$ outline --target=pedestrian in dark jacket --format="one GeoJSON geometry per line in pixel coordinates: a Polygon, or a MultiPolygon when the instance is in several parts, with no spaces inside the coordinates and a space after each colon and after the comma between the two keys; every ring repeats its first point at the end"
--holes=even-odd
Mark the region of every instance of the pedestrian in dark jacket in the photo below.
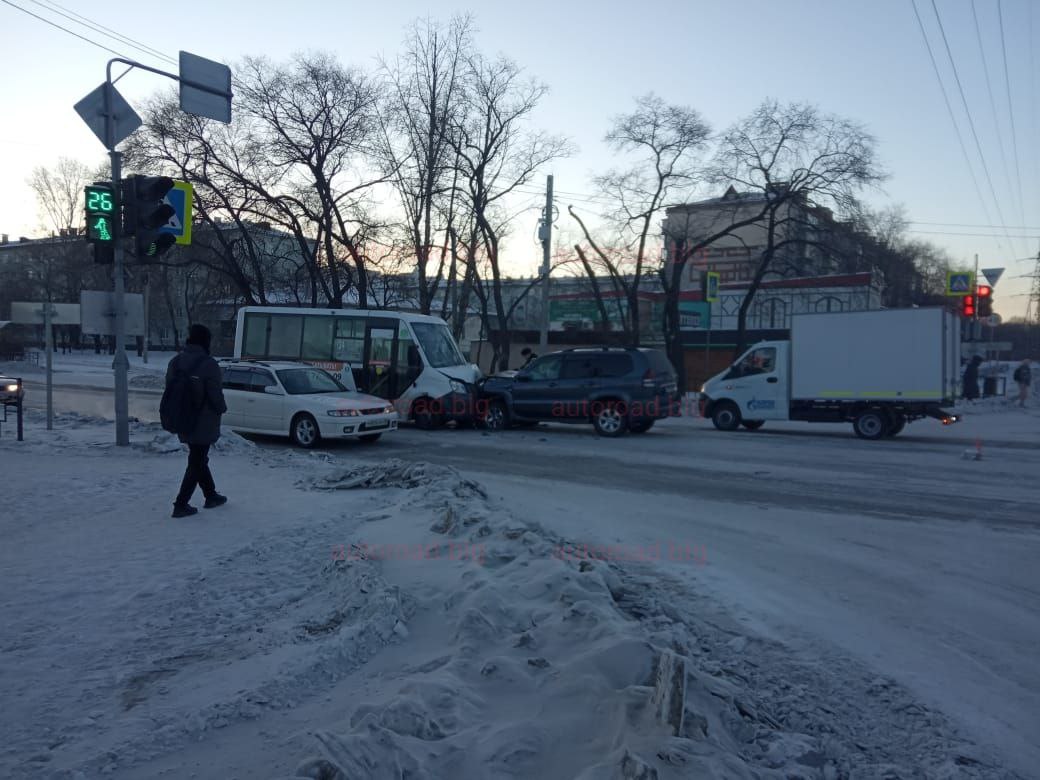
{"type": "Polygon", "coordinates": [[[218,493],[208,465],[208,453],[211,445],[219,439],[221,417],[227,410],[222,390],[222,373],[218,364],[210,355],[211,333],[204,325],[194,324],[190,328],[185,348],[170,361],[166,374],[166,383],[168,387],[177,370],[184,370],[192,379],[192,388],[196,403],[200,408],[197,421],[191,433],[178,438],[189,447],[187,467],[175,503],[172,517],[177,518],[196,514],[198,510],[189,503],[197,487],[201,487],[205,499],[204,508],[213,508],[223,505],[228,499],[218,493]]]}
{"type": "Polygon", "coordinates": [[[963,398],[970,400],[976,400],[979,396],[978,377],[979,367],[982,362],[981,356],[975,355],[971,360],[965,369],[963,377],[963,398]]]}
{"type": "Polygon", "coordinates": [[[526,368],[532,362],[537,358],[537,354],[532,351],[529,347],[526,347],[521,350],[521,357],[525,359],[523,365],[522,363],[521,369],[526,368]]]}

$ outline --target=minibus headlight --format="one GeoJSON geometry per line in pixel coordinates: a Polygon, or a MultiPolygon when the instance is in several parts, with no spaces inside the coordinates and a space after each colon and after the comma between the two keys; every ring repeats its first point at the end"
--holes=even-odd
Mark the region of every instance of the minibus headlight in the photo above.
{"type": "Polygon", "coordinates": [[[460,381],[456,380],[450,380],[450,388],[453,392],[460,393],[466,393],[466,388],[465,384],[460,381]]]}

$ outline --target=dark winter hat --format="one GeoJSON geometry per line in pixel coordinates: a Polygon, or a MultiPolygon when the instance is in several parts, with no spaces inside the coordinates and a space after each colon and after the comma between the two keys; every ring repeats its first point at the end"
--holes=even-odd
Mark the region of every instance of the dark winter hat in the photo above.
{"type": "Polygon", "coordinates": [[[203,325],[197,323],[191,325],[186,343],[200,346],[209,351],[211,343],[211,333],[209,329],[203,325]]]}

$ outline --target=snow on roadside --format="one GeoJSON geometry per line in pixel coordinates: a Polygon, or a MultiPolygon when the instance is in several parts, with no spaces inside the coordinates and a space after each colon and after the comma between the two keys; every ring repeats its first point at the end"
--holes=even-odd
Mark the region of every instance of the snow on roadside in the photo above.
{"type": "MultiPolygon", "coordinates": [[[[231,434],[221,439],[225,459],[220,477],[250,507],[249,534],[222,546],[202,539],[184,550],[142,550],[88,563],[107,580],[66,579],[67,563],[36,571],[0,604],[7,631],[0,641],[0,690],[6,704],[0,748],[0,775],[7,777],[95,777],[191,746],[227,726],[298,706],[375,663],[392,649],[408,660],[380,674],[380,684],[357,704],[348,723],[314,723],[314,755],[302,756],[296,778],[572,777],[577,778],[752,778],[1009,777],[984,762],[941,716],[916,704],[903,689],[822,648],[818,664],[794,662],[783,646],[723,625],[712,604],[651,564],[582,559],[564,553],[568,543],[489,495],[482,485],[443,465],[394,461],[345,468],[331,466],[320,456],[265,450],[231,434]],[[156,555],[180,556],[160,580],[147,576],[156,555]],[[261,527],[266,501],[281,491],[292,495],[270,510],[279,523],[261,527]]],[[[22,496],[38,516],[85,506],[91,537],[109,534],[113,521],[88,509],[113,484],[103,471],[127,465],[97,458],[86,468],[83,455],[121,456],[153,473],[183,450],[155,424],[135,424],[132,451],[113,447],[111,422],[62,414],[54,431],[22,443],[0,440],[0,457],[45,456],[49,471],[36,486],[63,485],[63,496],[22,496]]]]}

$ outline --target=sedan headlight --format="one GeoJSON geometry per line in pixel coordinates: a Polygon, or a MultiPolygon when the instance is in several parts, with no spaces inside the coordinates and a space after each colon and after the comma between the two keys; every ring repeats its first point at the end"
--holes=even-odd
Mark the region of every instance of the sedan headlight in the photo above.
{"type": "Polygon", "coordinates": [[[339,417],[356,417],[360,415],[359,411],[356,409],[331,409],[327,411],[328,416],[339,417]]]}
{"type": "Polygon", "coordinates": [[[466,387],[464,383],[460,381],[456,380],[450,380],[450,388],[452,392],[461,393],[466,393],[466,387]]]}
{"type": "Polygon", "coordinates": [[[384,413],[388,413],[387,414],[396,412],[396,408],[392,405],[388,405],[383,409],[384,413]]]}
{"type": "Polygon", "coordinates": [[[18,384],[14,383],[6,385],[5,389],[9,392],[18,392],[18,384]]]}

